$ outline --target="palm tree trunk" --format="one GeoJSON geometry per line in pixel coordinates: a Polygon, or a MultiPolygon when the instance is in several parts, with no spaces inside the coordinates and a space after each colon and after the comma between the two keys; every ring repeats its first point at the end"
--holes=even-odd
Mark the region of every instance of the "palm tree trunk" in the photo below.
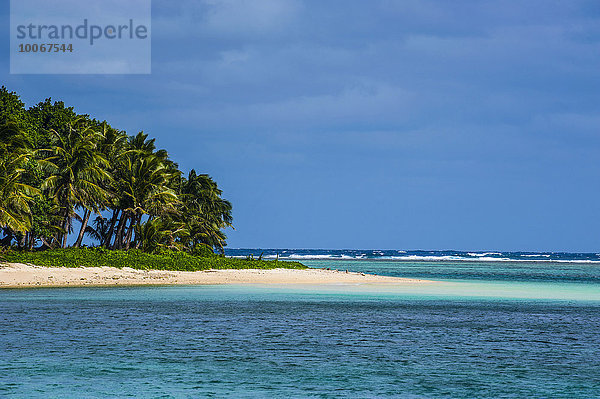
{"type": "Polygon", "coordinates": [[[59,200],[59,204],[62,204],[63,209],[61,213],[63,218],[62,227],[63,231],[58,233],[57,237],[57,241],[58,245],[62,248],[66,247],[68,232],[69,234],[69,225],[70,213],[72,209],[63,193],[63,196],[59,200]]]}
{"type": "Polygon", "coordinates": [[[63,227],[62,238],[61,236],[62,241],[61,248],[66,248],[68,235],[69,231],[69,216],[66,216],[63,223],[63,227]]]}
{"type": "Polygon", "coordinates": [[[129,213],[125,211],[124,211],[121,216],[118,226],[114,242],[112,248],[113,249],[121,249],[122,247],[122,242],[123,230],[129,215],[129,213]]]}
{"type": "Polygon", "coordinates": [[[54,246],[53,241],[50,243],[49,244],[43,236],[41,236],[40,239],[42,242],[42,249],[44,246],[48,248],[45,249],[52,249],[54,246]]]}
{"type": "Polygon", "coordinates": [[[133,215],[130,220],[130,224],[127,233],[125,241],[125,248],[127,251],[130,247],[130,245],[132,237],[133,230],[135,226],[137,218],[137,215],[133,215]]]}
{"type": "Polygon", "coordinates": [[[120,210],[119,208],[113,210],[113,215],[111,219],[110,225],[108,230],[107,235],[104,239],[101,245],[107,247],[111,246],[110,245],[114,229],[120,210]]]}
{"type": "MultiPolygon", "coordinates": [[[[140,231],[141,221],[143,215],[139,214],[136,223],[136,227],[138,228],[138,232],[140,231]]],[[[137,250],[140,246],[141,242],[140,236],[139,238],[136,232],[136,243],[135,247],[137,250]]]]}
{"type": "Polygon", "coordinates": [[[53,243],[53,248],[59,247],[61,242],[62,242],[62,233],[59,231],[55,233],[55,234],[51,239],[52,245],[53,243]]]}
{"type": "Polygon", "coordinates": [[[74,246],[76,248],[80,247],[89,220],[91,213],[90,209],[85,209],[83,218],[79,234],[74,246]]]}

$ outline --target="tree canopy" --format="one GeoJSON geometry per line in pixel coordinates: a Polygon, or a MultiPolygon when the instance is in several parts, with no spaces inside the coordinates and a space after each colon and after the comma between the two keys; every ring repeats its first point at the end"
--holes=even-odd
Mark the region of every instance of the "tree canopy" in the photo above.
{"type": "Polygon", "coordinates": [[[77,233],[73,247],[81,246],[86,235],[95,245],[115,250],[137,248],[147,252],[158,252],[164,249],[185,251],[193,254],[212,249],[222,252],[226,242],[225,228],[232,227],[232,204],[222,197],[222,192],[215,181],[207,174],[199,174],[193,169],[184,175],[165,149],[156,149],[155,140],[142,132],[132,135],[85,115],[80,115],[60,101],[53,101],[49,98],[28,109],[18,95],[2,86],[0,95],[0,245],[27,249],[42,248],[66,248],[70,233],[77,233]],[[78,225],[78,231],[72,231],[78,225]]]}

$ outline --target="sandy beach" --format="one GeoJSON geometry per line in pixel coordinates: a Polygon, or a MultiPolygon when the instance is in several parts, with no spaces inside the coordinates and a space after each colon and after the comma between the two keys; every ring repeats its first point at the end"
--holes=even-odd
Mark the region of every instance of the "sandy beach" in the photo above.
{"type": "Polygon", "coordinates": [[[10,263],[0,265],[0,288],[96,286],[170,285],[235,284],[343,284],[378,283],[385,284],[424,283],[424,280],[389,277],[333,270],[315,269],[300,270],[296,269],[269,269],[213,270],[190,272],[180,271],[138,270],[129,268],[97,267],[68,268],[62,267],[43,267],[26,264],[10,263]]]}

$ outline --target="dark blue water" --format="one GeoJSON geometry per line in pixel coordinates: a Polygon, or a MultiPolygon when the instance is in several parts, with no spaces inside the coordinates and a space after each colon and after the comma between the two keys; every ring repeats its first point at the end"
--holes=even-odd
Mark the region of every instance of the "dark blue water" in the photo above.
{"type": "Polygon", "coordinates": [[[256,249],[229,249],[225,252],[230,256],[245,257],[251,255],[257,257],[261,255],[268,260],[273,258],[298,260],[311,267],[328,267],[343,270],[366,272],[389,276],[441,280],[467,280],[541,282],[572,282],[588,284],[600,284],[600,258],[599,254],[563,253],[543,253],[431,251],[351,250],[311,250],[307,249],[297,250],[275,249],[266,250],[256,249]]]}
{"type": "MultiPolygon", "coordinates": [[[[580,279],[583,266],[557,273],[558,263],[541,262],[531,264],[532,271],[522,276],[506,262],[472,262],[474,278],[466,279],[460,262],[430,262],[444,278],[442,283],[390,286],[217,286],[0,290],[0,397],[42,398],[53,397],[318,397],[323,398],[354,397],[450,397],[463,398],[530,397],[585,398],[600,397],[600,284],[580,279]]],[[[317,267],[375,270],[380,274],[403,275],[411,271],[416,275],[427,275],[428,263],[373,260],[352,261],[319,259],[305,262],[317,267]]],[[[597,265],[588,264],[594,276],[597,265]]]]}
{"type": "Polygon", "coordinates": [[[261,255],[265,258],[300,259],[357,259],[411,261],[478,261],[503,262],[507,261],[518,262],[559,262],[600,263],[600,253],[539,252],[510,252],[488,251],[466,251],[444,250],[427,251],[421,250],[353,250],[324,249],[237,249],[226,248],[225,252],[229,256],[247,256],[251,254],[257,257],[261,255]]]}

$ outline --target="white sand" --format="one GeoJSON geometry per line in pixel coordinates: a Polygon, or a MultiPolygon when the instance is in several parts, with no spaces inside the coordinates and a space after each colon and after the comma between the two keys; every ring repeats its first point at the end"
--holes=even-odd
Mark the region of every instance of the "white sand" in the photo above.
{"type": "Polygon", "coordinates": [[[119,269],[112,267],[84,267],[76,268],[54,267],[44,267],[16,263],[0,264],[0,288],[51,287],[78,286],[116,286],[139,285],[161,285],[186,284],[190,285],[213,284],[346,284],[374,283],[389,284],[424,283],[429,281],[372,275],[333,270],[315,269],[300,270],[296,269],[275,269],[265,270],[257,269],[235,270],[213,270],[192,272],[151,270],[147,271],[128,268],[119,269]]]}

